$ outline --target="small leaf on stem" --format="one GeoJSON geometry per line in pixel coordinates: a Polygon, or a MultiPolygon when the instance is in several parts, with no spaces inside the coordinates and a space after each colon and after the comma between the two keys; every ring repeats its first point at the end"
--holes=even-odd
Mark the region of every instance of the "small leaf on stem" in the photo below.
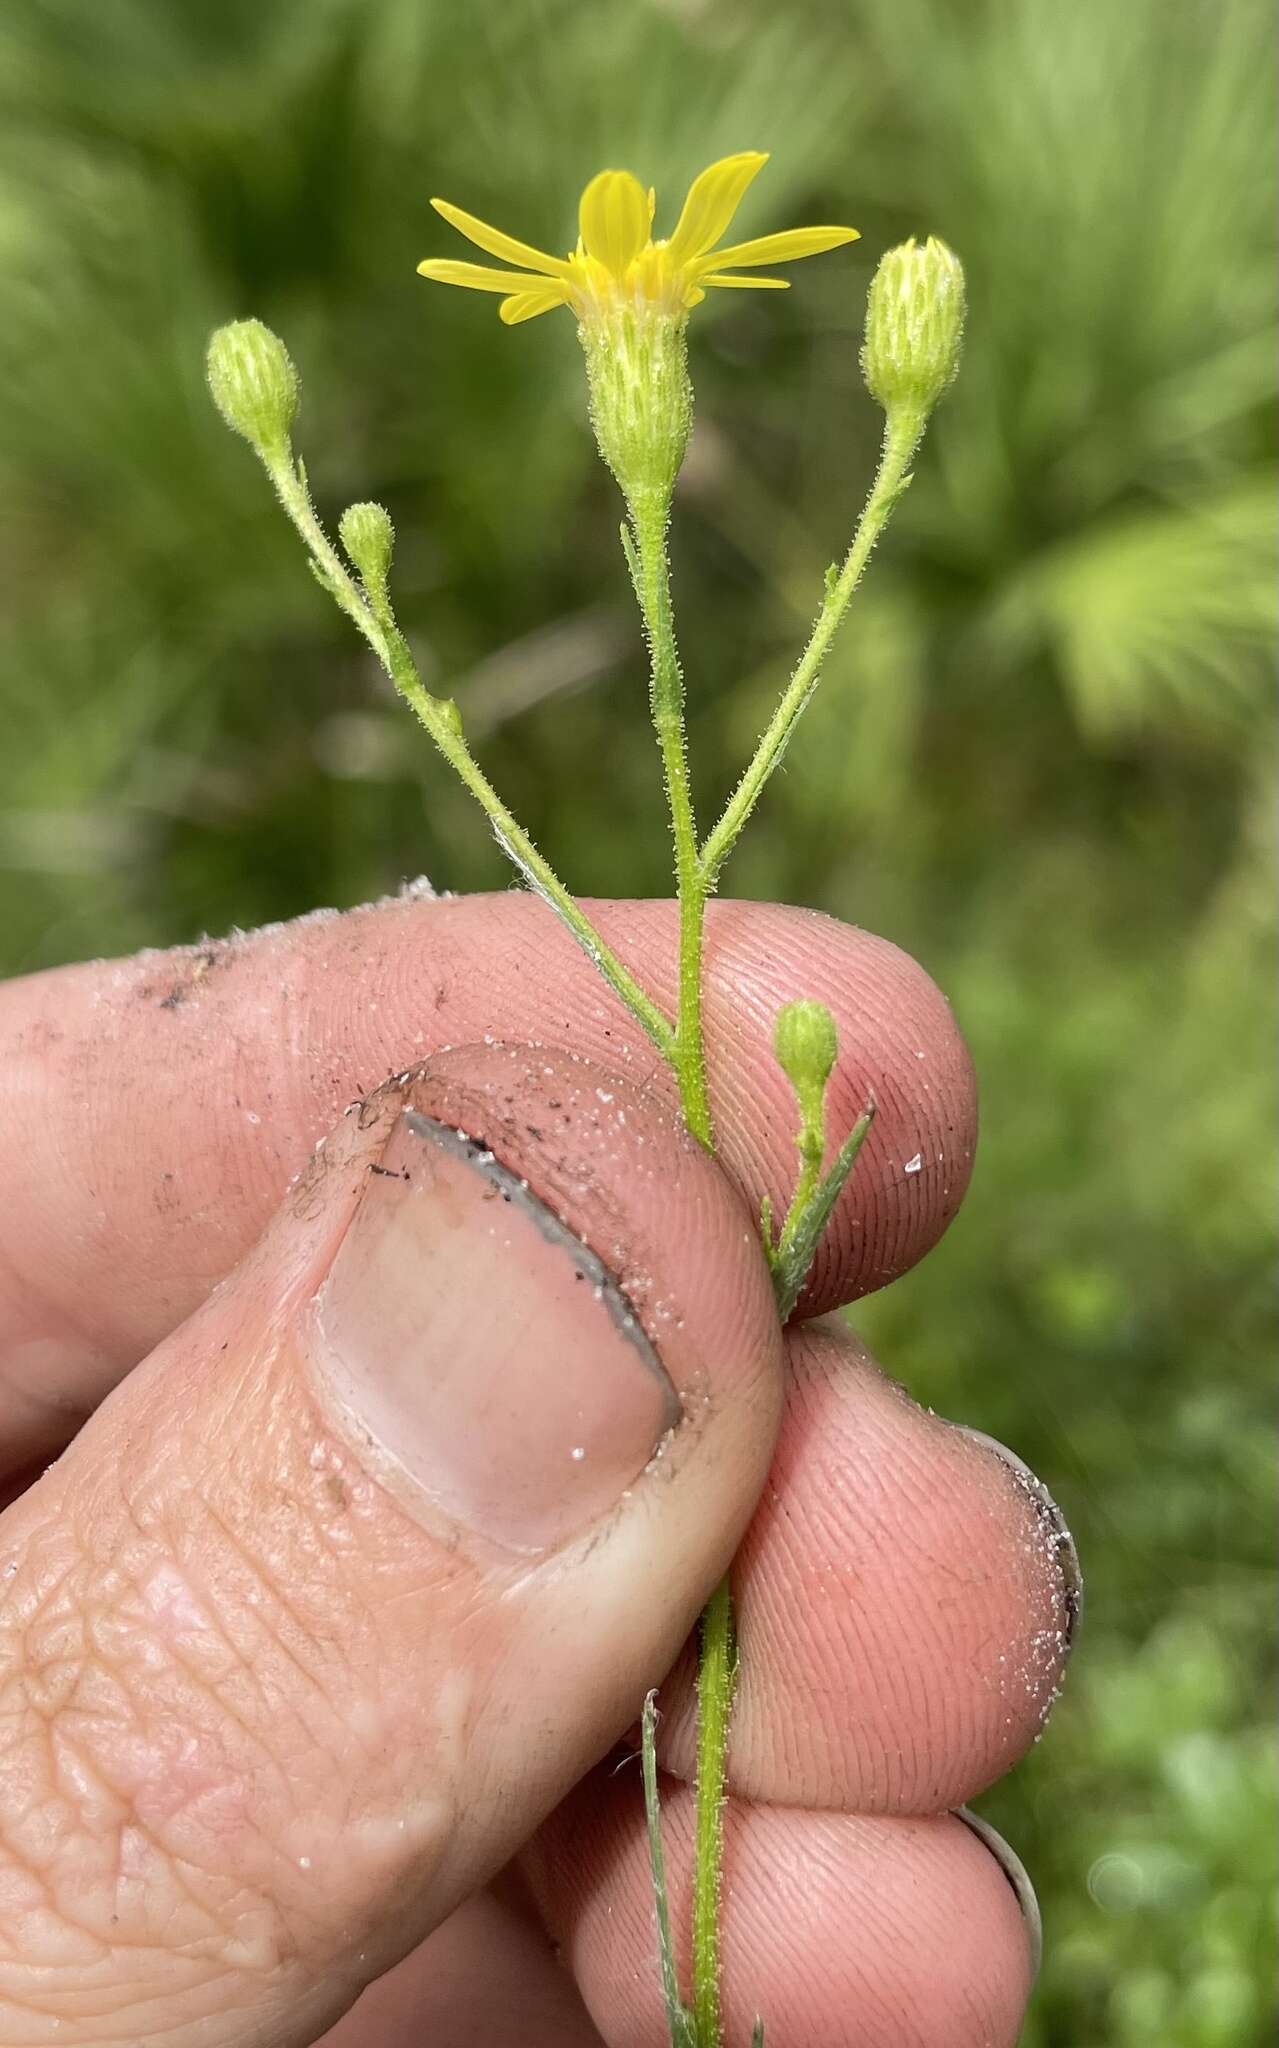
{"type": "Polygon", "coordinates": [[[870,1102],[839,1152],[833,1165],[801,1207],[792,1206],[778,1244],[769,1257],[779,1316],[785,1322],[793,1311],[805,1283],[819,1243],[873,1121],[876,1104],[870,1102]]]}
{"type": "Polygon", "coordinates": [[[771,1206],[766,1196],[761,1212],[761,1237],[772,1275],[779,1313],[784,1322],[792,1312],[804,1284],[822,1234],[856,1160],[874,1114],[873,1102],[862,1116],[824,1177],[821,1170],[827,1147],[826,1090],[838,1056],[838,1032],[829,1008],[817,1000],[798,1000],[784,1006],[776,1019],[773,1050],[794,1091],[800,1123],[795,1140],[800,1166],[794,1193],[779,1235],[774,1242],[771,1206]]]}

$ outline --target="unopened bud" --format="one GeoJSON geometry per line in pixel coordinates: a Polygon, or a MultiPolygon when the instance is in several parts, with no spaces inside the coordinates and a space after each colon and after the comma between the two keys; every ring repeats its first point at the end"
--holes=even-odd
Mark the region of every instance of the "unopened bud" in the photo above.
{"type": "Polygon", "coordinates": [[[226,423],[264,455],[286,453],[298,403],[298,375],[283,342],[257,319],[233,322],[214,331],[207,352],[207,376],[212,397],[226,423]]]}
{"type": "Polygon", "coordinates": [[[359,502],[347,508],[339,521],[339,538],[349,558],[361,576],[370,595],[376,598],[385,592],[390,569],[394,538],[393,522],[383,507],[373,502],[359,502]]]}
{"type": "Polygon", "coordinates": [[[870,288],[862,362],[863,376],[872,395],[886,410],[905,407],[927,415],[958,372],[966,299],[963,267],[953,250],[933,236],[920,247],[913,238],[884,254],[870,288]]]}
{"type": "Polygon", "coordinates": [[[819,1103],[836,1062],[839,1047],[835,1020],[826,1005],[816,1000],[805,999],[788,1003],[777,1014],[774,1033],[774,1050],[779,1063],[789,1079],[802,1106],[819,1103]]]}

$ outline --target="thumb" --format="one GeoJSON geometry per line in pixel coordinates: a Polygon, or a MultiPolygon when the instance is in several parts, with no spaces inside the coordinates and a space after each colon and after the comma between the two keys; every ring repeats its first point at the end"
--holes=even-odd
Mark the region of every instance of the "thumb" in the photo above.
{"type": "Polygon", "coordinates": [[[765,1474],[779,1414],[782,1347],[752,1223],[710,1161],[663,1110],[595,1068],[540,1051],[485,1046],[448,1053],[347,1114],[242,1267],[103,1406],[57,1465],[0,1519],[0,1928],[0,2041],[77,2043],[125,2039],[182,2044],[307,2043],[498,1867],[634,1718],[645,1690],[661,1678],[744,1529],[765,1474]]]}

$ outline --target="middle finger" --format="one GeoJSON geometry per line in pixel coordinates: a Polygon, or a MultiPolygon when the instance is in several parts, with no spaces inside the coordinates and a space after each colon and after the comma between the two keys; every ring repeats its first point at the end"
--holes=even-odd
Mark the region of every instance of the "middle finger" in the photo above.
{"type": "MultiPolygon", "coordinates": [[[[729,1762],[729,1787],[741,1798],[870,1814],[933,1814],[961,1805],[1011,1768],[1041,1731],[1062,1676],[1079,1599],[1078,1558],[1059,1511],[1036,1480],[999,1448],[925,1411],[880,1372],[856,1338],[834,1317],[789,1331],[787,1386],[781,1435],[762,1499],[734,1563],[731,1582],[742,1663],[729,1762]]],[[[691,1647],[661,1695],[663,1766],[686,1778],[693,1772],[696,1718],[691,1647]]]]}

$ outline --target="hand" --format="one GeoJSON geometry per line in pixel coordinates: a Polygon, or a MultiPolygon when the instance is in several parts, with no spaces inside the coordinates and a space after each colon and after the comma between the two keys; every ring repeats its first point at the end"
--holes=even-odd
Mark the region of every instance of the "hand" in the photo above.
{"type": "MultiPolygon", "coordinates": [[[[0,988],[0,1486],[12,1497],[0,1520],[0,2042],[233,2048],[330,2040],[334,2048],[661,2048],[639,1766],[618,1743],[662,1678],[665,1836],[678,1926],[688,1891],[693,1717],[685,1637],[732,1555],[743,1668],[732,1746],[725,1896],[726,2039],[744,2045],[757,2007],[771,2048],[963,2048],[1014,2043],[1033,1968],[1033,1901],[1015,1863],[953,1813],[1032,1742],[1059,1680],[1076,1592],[1069,1538],[1039,1487],[1003,1452],[913,1406],[826,1311],[895,1277],[936,1241],[965,1187],[975,1126],[971,1071],[948,1010],[922,972],[892,947],[808,913],[724,903],[709,921],[707,1027],[721,1166],[681,1132],[667,1074],[541,904],[512,896],[398,903],[172,953],[52,972],[0,988]],[[844,1048],[829,1100],[836,1130],[849,1127],[873,1089],[880,1113],[790,1330],[779,1332],[755,1228],[763,1192],[782,1210],[793,1178],[792,1105],[768,1047],[773,1013],[796,993],[830,1003],[844,1048]]],[[[674,950],[671,905],[598,906],[607,935],[664,997],[674,950]]]]}

